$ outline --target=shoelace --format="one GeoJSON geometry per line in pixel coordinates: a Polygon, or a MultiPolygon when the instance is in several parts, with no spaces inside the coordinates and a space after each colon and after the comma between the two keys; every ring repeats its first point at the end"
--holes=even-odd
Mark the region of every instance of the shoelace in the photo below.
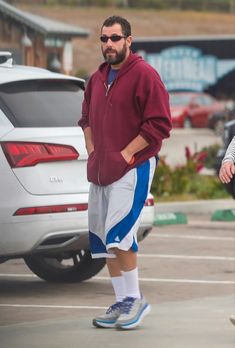
{"type": "Polygon", "coordinates": [[[123,304],[123,302],[117,302],[115,303],[109,307],[107,311],[106,310],[106,314],[109,314],[115,310],[118,309],[122,308],[123,304]]]}
{"type": "Polygon", "coordinates": [[[136,299],[132,297],[127,297],[123,300],[122,305],[122,313],[127,314],[129,314],[131,309],[132,309],[134,303],[136,299]]]}

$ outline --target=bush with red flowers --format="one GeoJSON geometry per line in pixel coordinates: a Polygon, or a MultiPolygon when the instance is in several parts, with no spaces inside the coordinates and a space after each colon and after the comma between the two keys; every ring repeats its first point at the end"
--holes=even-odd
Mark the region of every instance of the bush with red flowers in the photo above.
{"type": "Polygon", "coordinates": [[[204,175],[200,174],[201,170],[205,167],[205,163],[208,155],[207,151],[191,153],[189,147],[185,147],[185,153],[186,163],[172,168],[167,162],[165,157],[161,157],[159,160],[158,166],[154,177],[151,191],[157,200],[164,201],[182,200],[205,199],[212,199],[228,197],[228,194],[216,175],[204,175]]]}

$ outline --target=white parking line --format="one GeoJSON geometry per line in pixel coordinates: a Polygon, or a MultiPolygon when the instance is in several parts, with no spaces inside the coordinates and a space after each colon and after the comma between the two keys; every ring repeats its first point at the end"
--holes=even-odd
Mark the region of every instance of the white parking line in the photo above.
{"type": "MultiPolygon", "coordinates": [[[[142,282],[155,282],[174,283],[183,283],[208,284],[212,284],[231,285],[235,284],[235,281],[229,280],[211,280],[191,279],[181,279],[153,278],[140,278],[138,279],[142,282]]],[[[22,278],[27,277],[33,277],[31,278],[37,277],[36,275],[32,274],[6,274],[0,273],[0,277],[18,277],[22,278]]],[[[97,276],[92,278],[92,280],[99,280],[110,281],[110,278],[106,276],[97,276]]]]}
{"type": "MultiPolygon", "coordinates": [[[[209,284],[218,284],[222,285],[224,284],[231,285],[235,284],[235,281],[229,281],[231,280],[226,281],[214,280],[204,280],[186,279],[173,279],[155,278],[139,278],[140,281],[147,282],[154,282],[173,283],[182,283],[209,284]]],[[[108,277],[95,277],[92,279],[103,280],[110,280],[110,278],[108,277]]]]}
{"type": "Polygon", "coordinates": [[[139,253],[138,256],[138,257],[147,258],[160,258],[177,259],[196,260],[216,261],[235,261],[235,257],[217,256],[207,256],[189,255],[180,255],[172,254],[174,255],[168,254],[143,254],[139,253]]]}
{"type": "Polygon", "coordinates": [[[185,239],[200,240],[207,241],[205,240],[212,241],[234,241],[235,243],[235,238],[233,237],[216,237],[197,235],[187,235],[171,234],[151,233],[148,235],[148,239],[150,237],[162,238],[166,238],[185,239]]]}
{"type": "Polygon", "coordinates": [[[51,308],[56,309],[54,308],[63,309],[105,309],[108,307],[100,306],[81,306],[63,305],[42,305],[24,304],[4,304],[0,303],[0,307],[9,307],[26,308],[51,308]]]}

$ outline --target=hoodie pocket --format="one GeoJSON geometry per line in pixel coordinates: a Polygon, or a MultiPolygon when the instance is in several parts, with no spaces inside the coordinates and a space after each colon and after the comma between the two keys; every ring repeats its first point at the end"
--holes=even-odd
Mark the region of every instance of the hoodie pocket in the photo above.
{"type": "Polygon", "coordinates": [[[97,155],[94,150],[89,156],[88,158],[87,167],[87,177],[88,181],[93,183],[97,185],[99,184],[98,180],[99,164],[97,156],[97,155]]]}
{"type": "Polygon", "coordinates": [[[123,157],[120,151],[116,152],[105,152],[103,157],[100,163],[99,174],[99,179],[100,185],[104,185],[105,186],[111,184],[116,181],[120,179],[125,173],[127,170],[128,164],[123,157]]]}

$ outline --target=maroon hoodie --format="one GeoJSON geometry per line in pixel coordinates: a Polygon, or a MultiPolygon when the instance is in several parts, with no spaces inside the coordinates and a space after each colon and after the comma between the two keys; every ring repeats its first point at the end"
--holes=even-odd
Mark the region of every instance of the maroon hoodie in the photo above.
{"type": "Polygon", "coordinates": [[[95,73],[91,76],[86,89],[83,103],[82,116],[78,124],[84,129],[89,126],[91,127],[94,150],[90,155],[88,159],[87,172],[88,180],[93,183],[99,185],[107,185],[121,178],[126,172],[152,157],[157,155],[160,150],[163,139],[168,137],[171,129],[171,119],[169,107],[169,99],[168,94],[157,72],[137,54],[130,53],[129,57],[119,70],[116,78],[108,91],[107,84],[107,79],[110,65],[104,62],[95,73]],[[129,165],[120,153],[139,133],[149,144],[146,148],[135,154],[135,164],[129,165]]]}

